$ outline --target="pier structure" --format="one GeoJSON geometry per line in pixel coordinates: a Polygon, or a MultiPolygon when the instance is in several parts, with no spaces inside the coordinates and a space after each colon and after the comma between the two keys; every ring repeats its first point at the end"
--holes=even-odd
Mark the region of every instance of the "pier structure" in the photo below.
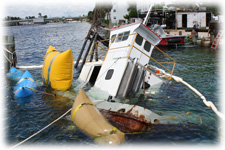
{"type": "Polygon", "coordinates": [[[37,24],[45,24],[51,21],[67,20],[71,19],[72,20],[80,20],[80,19],[82,20],[87,18],[86,16],[84,17],[62,17],[46,18],[39,18],[29,19],[15,20],[5,21],[4,23],[7,25],[11,26],[15,25],[19,25],[25,23],[32,24],[30,23],[34,24],[32,23],[37,24]]]}
{"type": "Polygon", "coordinates": [[[3,54],[5,58],[4,65],[6,69],[5,71],[8,72],[12,66],[16,67],[17,59],[15,48],[15,41],[14,36],[5,36],[4,39],[5,43],[4,41],[4,45],[3,50],[4,50],[3,54]]]}

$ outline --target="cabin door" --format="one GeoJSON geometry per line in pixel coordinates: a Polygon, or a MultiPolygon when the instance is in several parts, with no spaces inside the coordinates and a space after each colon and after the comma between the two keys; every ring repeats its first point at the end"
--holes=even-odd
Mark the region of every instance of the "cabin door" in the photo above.
{"type": "Polygon", "coordinates": [[[187,28],[187,14],[182,14],[182,26],[183,28],[187,28]]]}

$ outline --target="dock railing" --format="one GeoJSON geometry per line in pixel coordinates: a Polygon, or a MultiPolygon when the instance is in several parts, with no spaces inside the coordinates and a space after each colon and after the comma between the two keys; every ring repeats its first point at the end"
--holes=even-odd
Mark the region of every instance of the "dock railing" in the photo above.
{"type": "MultiPolygon", "coordinates": [[[[171,80],[175,67],[176,61],[158,47],[139,34],[139,35],[153,46],[154,46],[154,50],[152,51],[156,50],[160,52],[160,54],[164,55],[165,56],[167,60],[165,61],[159,61],[155,60],[158,58],[154,58],[141,50],[134,45],[136,37],[137,37],[138,33],[134,33],[132,34],[120,36],[114,38],[102,40],[100,41],[96,41],[92,46],[88,56],[86,60],[86,62],[91,62],[92,60],[93,59],[89,59],[94,56],[100,60],[104,61],[107,55],[108,51],[123,48],[130,47],[130,51],[127,57],[127,59],[129,59],[131,53],[134,49],[139,51],[141,53],[146,56],[150,59],[149,65],[158,65],[163,68],[171,74],[170,78],[171,80]],[[112,42],[118,38],[121,38],[126,36],[134,36],[133,40],[131,45],[117,47],[115,48],[111,48],[111,46],[112,42]],[[105,47],[102,43],[102,42],[106,42],[104,41],[109,41],[109,48],[105,47]],[[167,64],[166,66],[163,64],[167,64]]],[[[144,69],[150,69],[148,68],[147,68],[143,66],[144,69]]]]}

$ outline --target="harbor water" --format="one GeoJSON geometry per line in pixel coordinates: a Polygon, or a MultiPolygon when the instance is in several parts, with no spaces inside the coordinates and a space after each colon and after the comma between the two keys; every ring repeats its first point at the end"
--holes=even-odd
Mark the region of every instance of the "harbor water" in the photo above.
{"type": "MultiPolygon", "coordinates": [[[[150,131],[137,134],[127,134],[124,145],[133,146],[137,144],[154,145],[156,146],[163,143],[172,145],[189,144],[203,145],[206,144],[216,145],[220,143],[220,133],[219,135],[220,122],[218,118],[211,109],[207,108],[199,97],[180,83],[174,81],[170,81],[159,88],[152,88],[152,93],[145,96],[134,96],[121,101],[124,103],[135,104],[149,109],[158,114],[167,116],[172,123],[162,127],[154,128],[150,131]]],[[[69,90],[64,92],[47,89],[42,85],[41,68],[29,70],[36,82],[39,90],[44,92],[51,93],[52,95],[36,92],[30,97],[22,99],[18,99],[14,97],[13,88],[16,83],[10,80],[5,77],[4,89],[5,105],[5,138],[8,144],[13,145],[18,143],[43,128],[71,108],[77,93],[82,86],[91,97],[101,99],[101,95],[93,89],[88,86],[83,87],[83,83],[79,82],[77,79],[79,75],[79,68],[74,70],[74,77],[72,86],[69,90]]],[[[10,35],[14,35],[18,62],[17,66],[23,66],[42,65],[45,53],[50,45],[54,46],[58,51],[62,52],[69,49],[72,49],[74,60],[76,60],[85,38],[91,25],[86,22],[73,22],[71,23],[54,23],[42,25],[13,26],[4,28],[6,34],[10,35]]],[[[188,45],[190,46],[167,47],[163,50],[176,61],[174,75],[181,77],[187,82],[197,89],[205,96],[207,100],[212,101],[220,111],[220,101],[219,96],[220,92],[218,80],[219,76],[219,68],[218,52],[207,48],[188,45]]],[[[72,122],[69,114],[62,119],[25,143],[23,145],[57,145],[61,144],[82,145],[96,145],[93,141],[76,127],[72,122]]],[[[154,57],[162,57],[156,53],[154,57]]]]}

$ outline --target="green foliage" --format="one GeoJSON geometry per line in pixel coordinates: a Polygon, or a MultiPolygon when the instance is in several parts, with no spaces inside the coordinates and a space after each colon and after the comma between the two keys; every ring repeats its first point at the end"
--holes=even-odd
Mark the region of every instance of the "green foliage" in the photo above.
{"type": "Polygon", "coordinates": [[[35,19],[35,16],[26,16],[25,19],[35,19]]]}
{"type": "Polygon", "coordinates": [[[11,20],[21,20],[21,18],[19,17],[14,17],[8,16],[4,19],[8,21],[11,20]]]}
{"type": "Polygon", "coordinates": [[[131,16],[133,16],[139,14],[140,12],[135,9],[130,9],[129,14],[127,14],[123,16],[124,18],[129,20],[131,16]]]}
{"type": "Polygon", "coordinates": [[[124,18],[129,20],[130,17],[129,14],[127,14],[123,16],[124,18]]]}
{"type": "Polygon", "coordinates": [[[90,20],[93,20],[94,12],[93,11],[89,11],[88,13],[88,17],[86,17],[90,20]]]}
{"type": "Polygon", "coordinates": [[[211,11],[214,16],[220,15],[220,10],[217,6],[213,5],[209,6],[207,8],[208,11],[211,11]]]}
{"type": "Polygon", "coordinates": [[[107,25],[109,25],[109,20],[104,20],[104,23],[107,25]]]}
{"type": "Polygon", "coordinates": [[[163,9],[163,5],[157,4],[158,5],[154,5],[152,8],[152,10],[159,9],[163,9]]]}
{"type": "Polygon", "coordinates": [[[97,17],[96,15],[97,19],[98,19],[104,24],[109,25],[110,19],[110,14],[112,7],[112,3],[108,3],[104,4],[100,4],[96,5],[96,8],[95,7],[93,11],[89,11],[88,14],[87,18],[88,18],[91,23],[93,20],[95,9],[97,8],[97,17]]]}

